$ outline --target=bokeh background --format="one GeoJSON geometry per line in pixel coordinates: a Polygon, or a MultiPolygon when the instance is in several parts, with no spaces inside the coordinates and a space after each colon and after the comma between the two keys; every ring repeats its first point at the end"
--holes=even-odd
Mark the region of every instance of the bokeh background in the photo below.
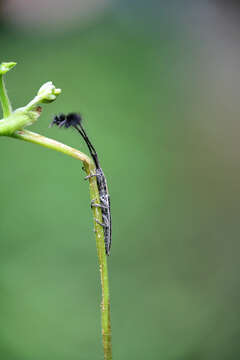
{"type": "MultiPolygon", "coordinates": [[[[111,294],[113,345],[114,359],[185,360],[235,360],[240,358],[239,204],[240,176],[239,154],[240,32],[240,1],[175,1],[81,0],[56,1],[2,0],[0,33],[1,61],[16,61],[19,65],[7,75],[7,86],[14,108],[25,105],[44,82],[51,80],[63,90],[56,102],[45,106],[41,117],[31,130],[64,142],[86,152],[82,139],[73,132],[48,127],[53,115],[60,112],[80,111],[85,119],[85,126],[99,153],[102,166],[107,177],[112,200],[113,242],[109,263],[111,294]]],[[[1,137],[0,214],[0,358],[6,360],[57,360],[102,359],[100,324],[100,286],[92,219],[89,203],[88,184],[84,181],[80,163],[61,154],[31,144],[1,137]]]]}

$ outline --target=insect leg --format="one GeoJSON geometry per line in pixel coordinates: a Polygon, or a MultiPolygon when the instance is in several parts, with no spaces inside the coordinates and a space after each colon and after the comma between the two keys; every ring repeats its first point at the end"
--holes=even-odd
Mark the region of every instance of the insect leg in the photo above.
{"type": "Polygon", "coordinates": [[[104,215],[102,215],[102,217],[105,222],[106,223],[101,223],[98,219],[94,218],[94,219],[96,222],[97,223],[102,226],[106,228],[110,227],[109,226],[109,223],[107,217],[104,215]]]}
{"type": "Polygon", "coordinates": [[[97,174],[91,174],[85,177],[83,178],[86,180],[95,176],[97,176],[97,174]]]}
{"type": "Polygon", "coordinates": [[[91,208],[94,207],[98,207],[103,209],[107,209],[107,207],[100,204],[95,203],[96,199],[92,199],[94,200],[91,200],[91,208]]]}
{"type": "Polygon", "coordinates": [[[94,220],[95,220],[97,224],[101,225],[102,227],[106,227],[106,225],[105,224],[100,222],[98,219],[94,218],[94,220]]]}
{"type": "Polygon", "coordinates": [[[108,217],[103,214],[102,213],[102,217],[104,221],[105,225],[105,227],[109,227],[109,222],[108,217]]]}

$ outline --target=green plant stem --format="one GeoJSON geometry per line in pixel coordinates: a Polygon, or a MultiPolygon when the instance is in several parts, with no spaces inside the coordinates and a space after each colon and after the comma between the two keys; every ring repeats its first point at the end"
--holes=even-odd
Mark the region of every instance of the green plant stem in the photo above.
{"type": "Polygon", "coordinates": [[[8,97],[4,81],[3,76],[4,75],[0,74],[0,100],[2,105],[3,113],[3,117],[6,118],[11,115],[12,110],[10,101],[8,97]]]}
{"type": "MultiPolygon", "coordinates": [[[[100,272],[102,295],[101,311],[102,323],[102,332],[104,356],[104,360],[112,360],[111,328],[110,315],[110,307],[109,284],[108,276],[107,259],[105,251],[104,234],[102,226],[100,225],[94,220],[94,228],[96,236],[96,240],[97,250],[100,272]]],[[[19,139],[36,144],[55,150],[82,161],[87,175],[94,174],[95,168],[94,164],[90,158],[81,152],[73,148],[52,139],[40,135],[26,130],[25,130],[15,132],[12,136],[17,139],[19,139]]],[[[100,204],[99,193],[95,176],[89,178],[90,194],[91,201],[100,204]]],[[[99,220],[97,221],[102,222],[102,215],[101,208],[92,206],[93,218],[99,220]]]]}
{"type": "MultiPolygon", "coordinates": [[[[44,147],[52,149],[65,154],[74,158],[80,160],[84,163],[85,168],[88,173],[90,173],[92,167],[94,167],[92,162],[90,158],[88,156],[81,152],[71,147],[57,141],[38,134],[27,130],[23,130],[19,131],[16,131],[16,132],[12,134],[12,137],[36,144],[40,145],[44,147]]],[[[90,178],[91,181],[94,178],[90,178]]]]}

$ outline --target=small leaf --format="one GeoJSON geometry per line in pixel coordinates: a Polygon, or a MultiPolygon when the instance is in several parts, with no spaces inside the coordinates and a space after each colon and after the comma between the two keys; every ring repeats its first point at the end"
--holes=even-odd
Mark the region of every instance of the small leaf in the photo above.
{"type": "Polygon", "coordinates": [[[0,64],[0,74],[2,75],[6,73],[14,67],[17,63],[15,62],[4,62],[0,64]]]}

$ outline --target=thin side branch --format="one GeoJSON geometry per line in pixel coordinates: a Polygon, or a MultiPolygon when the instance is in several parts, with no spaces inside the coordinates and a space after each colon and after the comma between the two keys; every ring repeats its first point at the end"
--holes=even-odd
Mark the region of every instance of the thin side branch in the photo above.
{"type": "Polygon", "coordinates": [[[88,173],[90,173],[91,169],[89,168],[94,167],[91,159],[86,155],[78,150],[75,149],[62,143],[57,141],[38,134],[27,130],[20,130],[22,131],[17,131],[11,136],[18,139],[19,139],[36,144],[40,145],[44,147],[52,149],[82,161],[84,164],[85,168],[88,173]]]}

